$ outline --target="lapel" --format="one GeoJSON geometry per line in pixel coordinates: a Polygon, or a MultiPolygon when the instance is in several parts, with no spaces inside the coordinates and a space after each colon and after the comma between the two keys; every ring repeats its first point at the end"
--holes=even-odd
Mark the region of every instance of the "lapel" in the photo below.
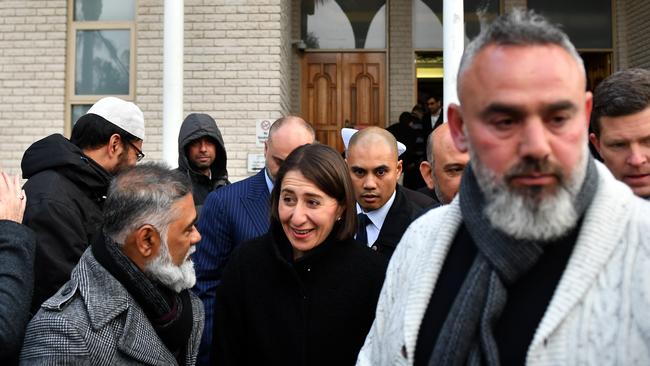
{"type": "MultiPolygon", "coordinates": [[[[457,196],[450,204],[436,209],[442,217],[435,221],[435,227],[427,226],[416,240],[423,241],[417,251],[409,255],[417,258],[407,271],[413,271],[414,275],[409,277],[404,285],[409,287],[403,301],[405,307],[402,321],[404,340],[408,355],[414,356],[419,329],[439,275],[450,247],[462,222],[462,217],[457,196]]],[[[432,224],[432,220],[423,220],[419,225],[432,224]]],[[[429,211],[428,215],[435,214],[429,211]]]]}
{"type": "Polygon", "coordinates": [[[201,340],[201,336],[204,329],[204,322],[205,316],[203,304],[191,290],[190,292],[190,296],[192,304],[193,318],[193,328],[191,336],[189,340],[186,355],[186,365],[195,365],[197,360],[198,350],[201,340]]]}
{"type": "Polygon", "coordinates": [[[387,214],[376,241],[375,244],[380,252],[387,252],[392,253],[395,249],[404,233],[412,220],[414,208],[407,199],[403,191],[397,185],[395,199],[387,214]]]}
{"type": "Polygon", "coordinates": [[[111,322],[125,313],[124,327],[118,336],[117,349],[136,360],[143,363],[153,365],[176,365],[176,360],[163,344],[143,312],[120,283],[102,267],[92,255],[91,249],[87,248],[80,262],[76,278],[79,283],[79,290],[83,298],[93,331],[98,330],[106,326],[111,322]]]}
{"type": "Polygon", "coordinates": [[[632,193],[615,180],[611,175],[601,164],[597,164],[599,177],[597,192],[585,215],[575,247],[570,259],[548,307],[538,327],[528,351],[528,359],[534,350],[542,346],[545,339],[553,333],[579,302],[583,301],[586,293],[594,284],[616,248],[627,227],[625,218],[632,200],[632,193]],[[619,224],[612,225],[612,221],[619,224]]]}
{"type": "Polygon", "coordinates": [[[160,340],[158,336],[148,320],[140,308],[131,300],[131,304],[126,314],[126,319],[122,333],[118,340],[117,348],[134,359],[146,364],[153,365],[176,365],[177,361],[160,340]]]}
{"type": "Polygon", "coordinates": [[[262,170],[249,179],[249,184],[240,200],[243,208],[249,217],[252,224],[257,233],[260,235],[267,232],[269,227],[269,212],[270,196],[265,178],[265,169],[262,170]]]}

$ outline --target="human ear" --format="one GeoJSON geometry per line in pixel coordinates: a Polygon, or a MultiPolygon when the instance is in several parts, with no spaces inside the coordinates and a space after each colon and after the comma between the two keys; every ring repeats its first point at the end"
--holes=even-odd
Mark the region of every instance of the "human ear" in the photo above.
{"type": "Polygon", "coordinates": [[[452,138],[455,146],[461,152],[468,152],[468,144],[467,137],[464,130],[464,122],[460,108],[459,104],[451,103],[448,108],[448,121],[452,138]]]}
{"type": "Polygon", "coordinates": [[[420,170],[421,175],[427,186],[429,190],[433,190],[434,188],[434,184],[432,174],[432,168],[431,164],[427,161],[422,161],[419,168],[420,170]]]}
{"type": "Polygon", "coordinates": [[[149,224],[145,224],[136,230],[135,235],[135,239],[136,249],[141,256],[146,259],[151,257],[157,255],[160,245],[160,234],[153,226],[149,224]]]}

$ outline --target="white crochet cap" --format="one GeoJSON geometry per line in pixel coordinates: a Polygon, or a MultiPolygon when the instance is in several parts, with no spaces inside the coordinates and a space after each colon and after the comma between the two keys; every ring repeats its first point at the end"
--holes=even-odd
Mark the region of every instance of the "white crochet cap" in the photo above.
{"type": "MultiPolygon", "coordinates": [[[[352,136],[358,131],[357,129],[349,128],[342,128],[341,130],[341,134],[344,144],[345,149],[347,150],[348,148],[349,142],[352,136]]],[[[398,141],[397,140],[397,145],[398,157],[406,151],[406,146],[402,143],[398,141]]]]}
{"type": "Polygon", "coordinates": [[[138,106],[131,102],[128,102],[116,97],[105,97],[96,102],[87,112],[89,114],[96,114],[140,139],[144,141],[145,135],[144,118],[143,113],[138,106]]]}

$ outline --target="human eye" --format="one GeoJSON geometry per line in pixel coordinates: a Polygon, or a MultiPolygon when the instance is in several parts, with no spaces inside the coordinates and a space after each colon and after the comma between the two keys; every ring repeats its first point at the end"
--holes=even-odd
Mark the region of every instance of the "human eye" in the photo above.
{"type": "Polygon", "coordinates": [[[447,174],[452,177],[455,177],[463,174],[464,167],[458,166],[454,166],[446,169],[447,174]]]}
{"type": "Polygon", "coordinates": [[[387,174],[387,169],[385,168],[378,168],[375,172],[376,176],[381,177],[387,174]]]}
{"type": "Polygon", "coordinates": [[[363,169],[357,168],[352,168],[352,173],[357,177],[361,177],[365,176],[365,171],[363,169]]]}
{"type": "Polygon", "coordinates": [[[500,117],[496,117],[492,120],[492,124],[497,130],[502,131],[506,131],[511,129],[515,127],[517,123],[517,120],[511,117],[507,116],[498,116],[500,117]]]}
{"type": "Polygon", "coordinates": [[[287,194],[285,194],[281,196],[281,201],[286,205],[294,205],[295,203],[295,198],[293,195],[287,194]]]}
{"type": "Polygon", "coordinates": [[[316,199],[308,199],[307,202],[308,206],[313,207],[318,207],[320,205],[320,201],[316,199]]]}
{"type": "Polygon", "coordinates": [[[627,147],[627,143],[623,141],[613,141],[606,144],[610,149],[617,150],[621,150],[626,148],[627,147]]]}

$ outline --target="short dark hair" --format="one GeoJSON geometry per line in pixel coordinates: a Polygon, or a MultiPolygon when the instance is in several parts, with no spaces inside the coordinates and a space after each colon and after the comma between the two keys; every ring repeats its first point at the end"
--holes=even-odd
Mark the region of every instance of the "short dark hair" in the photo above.
{"type": "Polygon", "coordinates": [[[333,198],[345,209],[341,216],[341,220],[336,221],[332,231],[337,239],[342,240],[352,237],[356,231],[357,220],[356,215],[355,202],[351,180],[346,163],[338,152],[329,146],[315,143],[300,146],[291,152],[281,166],[276,177],[276,182],[271,195],[271,218],[279,222],[278,208],[283,179],[286,174],[291,171],[298,171],[327,195],[333,198]]]}
{"type": "Polygon", "coordinates": [[[592,113],[590,119],[590,127],[592,132],[599,138],[602,127],[600,119],[604,116],[609,117],[617,117],[629,115],[639,112],[650,106],[650,71],[639,68],[634,68],[614,73],[601,82],[596,88],[594,92],[592,113]]]}
{"type": "Polygon", "coordinates": [[[70,141],[75,145],[81,149],[94,149],[105,145],[109,142],[110,138],[113,134],[117,134],[121,137],[124,147],[129,142],[134,142],[140,139],[102,117],[92,113],[84,115],[77,120],[72,130],[70,141]]]}
{"type": "Polygon", "coordinates": [[[104,232],[119,244],[123,244],[127,235],[143,225],[150,224],[160,231],[162,236],[166,232],[169,224],[176,217],[176,213],[172,211],[172,205],[180,199],[191,193],[191,183],[188,176],[176,170],[171,170],[166,164],[149,162],[149,163],[140,164],[121,173],[112,180],[103,208],[104,232]]]}

